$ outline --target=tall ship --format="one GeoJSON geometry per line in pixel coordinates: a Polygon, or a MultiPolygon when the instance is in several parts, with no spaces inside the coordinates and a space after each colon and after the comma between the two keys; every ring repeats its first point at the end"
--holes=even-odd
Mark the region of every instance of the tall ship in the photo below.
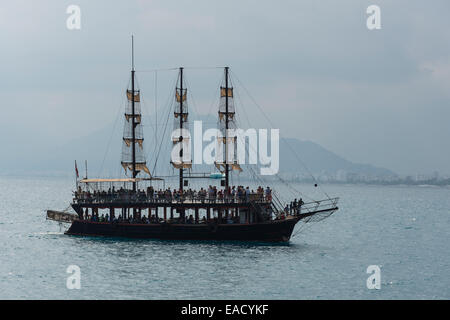
{"type": "Polygon", "coordinates": [[[247,187],[232,184],[230,179],[235,172],[241,172],[243,168],[237,156],[236,147],[238,138],[230,129],[236,128],[236,112],[229,68],[225,66],[223,82],[220,88],[220,100],[217,112],[218,130],[217,142],[224,152],[214,163],[214,173],[192,173],[192,161],[188,147],[190,137],[188,133],[189,120],[187,88],[184,81],[184,68],[179,68],[177,83],[175,87],[173,116],[174,126],[170,142],[173,146],[170,164],[177,173],[177,185],[172,189],[165,186],[165,178],[149,170],[143,148],[144,136],[141,106],[141,91],[136,89],[133,47],[132,43],[131,87],[126,90],[127,103],[125,108],[121,166],[126,174],[125,178],[89,178],[78,179],[78,170],[76,166],[77,177],[73,200],[70,204],[75,213],[64,211],[47,210],[47,219],[71,224],[64,234],[70,235],[182,240],[203,240],[277,242],[288,242],[291,238],[296,224],[322,220],[338,210],[338,198],[330,198],[305,202],[300,198],[283,203],[272,188],[261,186],[254,191],[247,187]],[[202,179],[207,181],[203,187],[193,190],[188,186],[191,179],[202,179]],[[221,182],[219,187],[211,186],[210,178],[221,182]]]}

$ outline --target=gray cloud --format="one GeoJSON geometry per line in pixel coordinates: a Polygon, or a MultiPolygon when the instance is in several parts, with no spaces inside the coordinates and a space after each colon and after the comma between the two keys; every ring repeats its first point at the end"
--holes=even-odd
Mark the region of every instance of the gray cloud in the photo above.
{"type": "MultiPolygon", "coordinates": [[[[2,40],[0,90],[3,104],[0,131],[4,146],[9,154],[25,156],[49,143],[61,143],[115,121],[129,76],[129,35],[134,32],[136,39],[136,61],[138,70],[181,66],[231,66],[233,71],[245,84],[272,120],[280,126],[282,135],[315,141],[351,160],[387,167],[401,173],[440,171],[450,173],[450,151],[448,147],[450,106],[450,22],[446,16],[449,8],[448,1],[315,1],[122,1],[76,1],[82,11],[82,30],[69,32],[65,27],[66,8],[72,1],[4,1],[0,6],[0,35],[2,40]],[[365,27],[367,6],[376,3],[382,8],[382,30],[370,31],[365,27]],[[9,138],[11,134],[21,143],[20,147],[9,138]]],[[[201,71],[187,71],[198,111],[204,113],[209,111],[215,87],[221,75],[221,70],[201,71]]],[[[138,73],[140,84],[148,101],[148,110],[152,112],[154,93],[153,73],[138,73]]],[[[256,126],[268,126],[242,90],[242,107],[254,120],[256,126]]],[[[165,101],[173,76],[161,74],[158,93],[161,106],[165,101]]]]}

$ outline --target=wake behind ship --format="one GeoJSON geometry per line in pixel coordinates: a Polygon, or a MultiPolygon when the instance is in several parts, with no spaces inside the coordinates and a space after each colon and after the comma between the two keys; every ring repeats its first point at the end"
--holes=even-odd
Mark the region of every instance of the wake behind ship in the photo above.
{"type": "MultiPolygon", "coordinates": [[[[75,163],[77,177],[76,188],[71,206],[76,214],[51,210],[47,210],[47,219],[72,223],[65,233],[70,235],[183,240],[226,240],[288,242],[298,221],[309,222],[322,220],[338,210],[337,203],[339,198],[333,198],[305,203],[300,197],[287,203],[280,200],[275,190],[260,185],[255,192],[248,187],[230,185],[230,178],[234,171],[240,172],[243,170],[235,152],[237,136],[230,133],[230,129],[237,129],[235,113],[234,94],[228,67],[224,67],[224,77],[223,84],[220,88],[220,101],[218,111],[219,130],[223,134],[216,139],[224,150],[223,159],[218,159],[215,163],[216,173],[192,173],[192,160],[187,156],[186,147],[189,137],[184,133],[188,126],[188,107],[187,90],[183,77],[184,68],[180,68],[174,98],[174,133],[171,138],[173,144],[178,146],[179,158],[172,160],[170,164],[178,171],[179,184],[177,189],[166,188],[164,178],[150,174],[143,151],[144,140],[140,102],[142,94],[135,87],[135,70],[133,61],[131,73],[131,87],[126,93],[128,101],[124,115],[124,130],[121,165],[129,177],[119,178],[78,179],[78,170],[75,163]],[[188,186],[190,179],[203,179],[220,181],[220,187],[210,185],[195,191],[188,186]]],[[[255,177],[255,181],[261,181],[261,177],[255,177]]]]}

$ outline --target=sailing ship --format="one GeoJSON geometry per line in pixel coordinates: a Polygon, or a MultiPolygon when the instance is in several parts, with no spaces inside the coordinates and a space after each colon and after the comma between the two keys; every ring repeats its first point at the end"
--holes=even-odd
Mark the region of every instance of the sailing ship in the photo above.
{"type": "Polygon", "coordinates": [[[71,206],[76,214],[52,210],[47,210],[47,219],[71,223],[65,234],[70,235],[185,240],[223,240],[285,242],[290,240],[295,226],[299,221],[308,222],[321,220],[331,215],[337,210],[338,197],[305,203],[301,200],[295,200],[287,207],[279,198],[275,190],[259,188],[257,192],[250,192],[248,188],[231,185],[230,178],[234,170],[239,172],[243,170],[237,158],[237,153],[230,149],[236,147],[236,136],[231,134],[228,129],[236,127],[236,120],[233,87],[230,83],[229,67],[224,67],[224,84],[220,88],[220,101],[218,111],[219,130],[223,135],[216,141],[224,147],[223,159],[218,159],[214,164],[218,172],[211,174],[192,174],[192,161],[185,147],[189,136],[185,134],[189,121],[187,90],[183,80],[184,68],[179,68],[178,81],[175,88],[174,131],[172,135],[172,144],[179,146],[179,157],[170,161],[173,168],[178,171],[178,188],[174,190],[167,189],[159,190],[154,186],[165,179],[152,174],[147,166],[143,148],[144,140],[141,107],[141,93],[135,85],[134,50],[132,42],[131,88],[126,90],[127,104],[124,116],[124,128],[121,165],[129,177],[113,179],[109,178],[86,179],[76,180],[76,189],[71,206]],[[210,186],[196,191],[186,188],[192,178],[220,179],[220,191],[210,186]]]}

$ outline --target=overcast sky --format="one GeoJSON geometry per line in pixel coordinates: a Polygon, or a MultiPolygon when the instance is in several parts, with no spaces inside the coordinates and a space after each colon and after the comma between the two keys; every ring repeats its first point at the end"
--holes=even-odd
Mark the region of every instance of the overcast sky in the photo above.
{"type": "MultiPolygon", "coordinates": [[[[59,145],[113,123],[123,102],[130,69],[130,35],[135,34],[137,76],[150,113],[154,111],[155,86],[154,73],[141,71],[169,67],[231,66],[233,72],[242,82],[284,136],[313,141],[350,160],[389,168],[401,174],[436,171],[450,173],[450,5],[449,0],[417,1],[346,0],[340,1],[297,0],[293,1],[214,1],[210,0],[112,1],[25,1],[1,1],[0,8],[0,91],[2,106],[0,121],[0,141],[7,157],[30,156],[51,144],[59,145]],[[368,30],[366,26],[366,7],[375,3],[381,7],[381,30],[368,30]],[[66,9],[71,3],[81,7],[81,30],[68,30],[66,9]]],[[[208,114],[222,71],[218,69],[204,70],[186,69],[197,112],[208,114]]],[[[160,71],[159,78],[158,104],[163,107],[167,98],[164,86],[172,81],[175,74],[160,71]]],[[[259,110],[243,97],[243,105],[250,118],[259,110]]],[[[255,127],[267,126],[260,118],[255,114],[255,127]]]]}

